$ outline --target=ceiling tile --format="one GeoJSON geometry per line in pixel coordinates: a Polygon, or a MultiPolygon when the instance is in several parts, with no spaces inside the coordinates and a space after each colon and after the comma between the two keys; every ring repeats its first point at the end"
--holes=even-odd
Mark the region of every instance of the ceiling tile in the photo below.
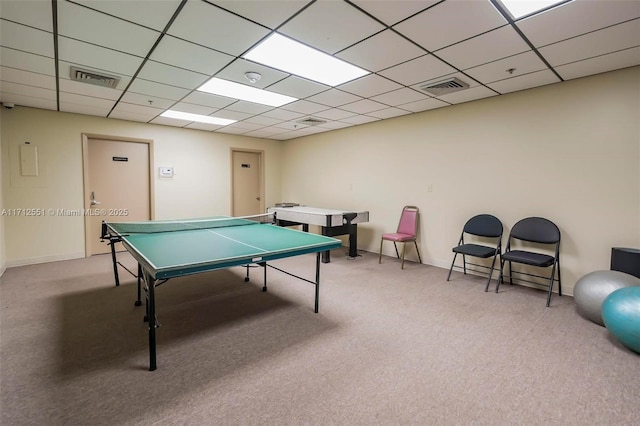
{"type": "MultiPolygon", "coordinates": [[[[88,84],[83,82],[66,79],[59,79],[59,91],[64,92],[78,94],[103,99],[108,99],[114,101],[119,99],[122,93],[122,89],[117,89],[88,84]]],[[[126,81],[122,86],[126,87],[126,81]]]]}
{"type": "Polygon", "coordinates": [[[393,107],[381,110],[368,113],[368,115],[376,118],[385,119],[405,115],[412,113],[413,112],[402,109],[393,107]]]}
{"type": "Polygon", "coordinates": [[[362,99],[361,97],[336,89],[331,89],[326,91],[312,96],[306,99],[320,104],[329,106],[336,107],[362,99]]]}
{"type": "Polygon", "coordinates": [[[101,46],[144,57],[148,54],[160,34],[156,31],[104,14],[70,2],[58,2],[58,33],[63,36],[80,40],[101,46]]]}
{"type": "Polygon", "coordinates": [[[439,99],[445,101],[449,103],[454,104],[462,103],[493,96],[499,94],[486,87],[482,86],[477,86],[475,87],[471,87],[465,90],[463,90],[449,94],[437,97],[439,99]]]}
{"type": "Polygon", "coordinates": [[[171,107],[175,102],[174,100],[171,100],[148,95],[139,94],[129,91],[128,91],[122,96],[121,101],[126,103],[140,105],[145,106],[149,106],[163,109],[167,109],[171,107]]]}
{"type": "Polygon", "coordinates": [[[52,16],[52,9],[51,2],[45,1],[33,1],[3,0],[0,9],[0,18],[7,20],[12,21],[53,33],[52,16]]]}
{"type": "Polygon", "coordinates": [[[240,55],[269,33],[269,30],[263,27],[203,1],[189,1],[175,20],[168,33],[177,37],[232,55],[240,55]]]}
{"type": "Polygon", "coordinates": [[[374,34],[383,30],[384,26],[352,6],[345,2],[331,1],[317,1],[303,11],[280,28],[279,32],[328,53],[333,54],[374,34]]]}
{"type": "Polygon", "coordinates": [[[52,76],[29,72],[19,70],[5,67],[0,67],[1,77],[0,77],[2,81],[15,83],[23,85],[55,90],[56,86],[55,78],[52,76]]]}
{"type": "Polygon", "coordinates": [[[371,74],[341,85],[337,87],[340,89],[363,97],[369,97],[397,89],[403,86],[399,84],[376,74],[371,74]]]}
{"type": "Polygon", "coordinates": [[[280,122],[280,120],[272,118],[267,117],[263,115],[259,116],[256,116],[248,118],[244,121],[246,122],[263,125],[264,126],[268,126],[273,125],[280,122]]]}
{"type": "Polygon", "coordinates": [[[640,45],[640,18],[632,21],[590,33],[561,42],[550,45],[539,49],[540,53],[547,59],[550,64],[554,66],[561,65],[580,60],[595,57],[604,54],[633,47],[640,45]]]}
{"type": "Polygon", "coordinates": [[[352,0],[353,3],[389,26],[393,25],[437,3],[442,0],[352,0]]]}
{"type": "Polygon", "coordinates": [[[17,50],[8,48],[0,47],[0,65],[7,67],[29,71],[36,73],[55,76],[55,64],[54,59],[17,50]]]}
{"type": "MultiPolygon", "coordinates": [[[[0,90],[0,98],[3,103],[13,103],[18,106],[23,106],[43,109],[52,110],[57,110],[57,102],[55,98],[55,92],[51,91],[51,100],[41,96],[30,97],[21,91],[18,93],[7,93],[0,90]]],[[[45,91],[45,89],[40,89],[41,91],[45,91]]]]}
{"type": "Polygon", "coordinates": [[[344,122],[354,124],[363,124],[380,120],[379,118],[363,115],[357,115],[341,120],[344,122]]]}
{"type": "Polygon", "coordinates": [[[308,80],[295,76],[291,76],[268,87],[268,90],[300,99],[328,90],[330,86],[308,80]]]}
{"type": "Polygon", "coordinates": [[[226,109],[222,109],[214,112],[213,115],[220,118],[224,118],[238,121],[243,120],[252,116],[256,114],[252,113],[247,113],[238,111],[234,111],[226,109]]]}
{"type": "MultiPolygon", "coordinates": [[[[62,111],[62,103],[66,104],[83,105],[92,108],[102,110],[106,110],[104,117],[111,109],[115,104],[113,100],[98,98],[90,96],[86,96],[77,94],[64,92],[60,92],[60,97],[61,109],[62,111]]],[[[99,115],[103,115],[102,113],[99,115]]]]}
{"type": "Polygon", "coordinates": [[[556,71],[565,79],[572,79],[600,73],[628,67],[640,65],[640,47],[633,48],[576,62],[556,67],[556,71]]]}
{"type": "Polygon", "coordinates": [[[273,109],[262,114],[262,116],[273,118],[280,120],[280,121],[285,120],[291,120],[296,119],[303,116],[303,114],[298,113],[281,109],[273,109]]]}
{"type": "Polygon", "coordinates": [[[211,2],[221,7],[261,24],[273,29],[279,26],[312,1],[271,0],[267,2],[263,0],[239,0],[216,1],[211,2]]]}
{"type": "Polygon", "coordinates": [[[223,108],[237,101],[236,100],[221,96],[214,95],[209,93],[199,91],[195,90],[184,98],[183,101],[195,104],[217,108],[223,108]]]}
{"type": "Polygon", "coordinates": [[[180,87],[187,89],[195,89],[203,84],[208,78],[208,76],[183,69],[148,60],[139,73],[137,77],[141,78],[159,83],[180,87]]]}
{"type": "Polygon", "coordinates": [[[389,92],[384,94],[373,97],[372,100],[391,106],[395,106],[403,104],[420,100],[428,97],[427,95],[419,92],[415,90],[408,88],[404,88],[389,92]]]}
{"type": "Polygon", "coordinates": [[[120,102],[114,107],[114,112],[133,113],[148,116],[150,117],[145,121],[147,121],[161,114],[165,110],[162,108],[155,108],[151,106],[146,106],[137,104],[133,104],[124,102],[120,102]]]}
{"type": "Polygon", "coordinates": [[[233,56],[229,55],[188,42],[166,35],[161,41],[149,58],[155,61],[209,75],[213,75],[235,59],[233,56]]]}
{"type": "Polygon", "coordinates": [[[217,110],[217,108],[200,105],[193,104],[185,102],[179,102],[170,107],[171,110],[203,115],[209,115],[213,113],[217,110]]]}
{"type": "Polygon", "coordinates": [[[342,109],[356,113],[363,114],[374,111],[384,109],[388,106],[368,99],[364,99],[356,102],[341,106],[341,110],[342,109]]]}
{"type": "Polygon", "coordinates": [[[216,77],[231,81],[234,81],[243,84],[248,84],[249,80],[245,76],[245,72],[256,72],[262,76],[256,83],[252,83],[253,86],[260,88],[265,88],[289,76],[289,74],[253,62],[242,58],[238,58],[232,62],[222,70],[216,74],[216,77]]]}
{"type": "Polygon", "coordinates": [[[532,50],[524,53],[519,54],[476,67],[465,70],[464,72],[482,83],[489,83],[545,69],[548,68],[532,50]]]}
{"type": "Polygon", "coordinates": [[[410,61],[385,70],[378,73],[396,82],[406,85],[411,85],[428,80],[452,73],[457,70],[432,55],[426,55],[410,61]]]}
{"type": "Polygon", "coordinates": [[[145,123],[151,121],[156,116],[154,115],[146,114],[142,114],[130,112],[114,110],[107,116],[111,119],[118,119],[130,121],[143,122],[145,123]]]}
{"type": "Polygon", "coordinates": [[[102,117],[107,117],[107,116],[111,108],[106,108],[79,103],[81,104],[70,102],[66,102],[61,99],[60,102],[60,111],[63,112],[73,113],[77,114],[90,115],[102,117]]]}
{"type": "Polygon", "coordinates": [[[316,112],[315,116],[326,119],[331,120],[340,120],[357,114],[350,111],[343,110],[338,108],[333,108],[324,111],[316,112]]]}
{"type": "Polygon", "coordinates": [[[52,33],[28,27],[8,21],[1,21],[0,30],[0,40],[2,46],[51,58],[54,58],[54,46],[52,33]]]}
{"type": "Polygon", "coordinates": [[[150,123],[170,126],[177,127],[184,127],[191,123],[188,121],[170,118],[159,116],[150,121],[150,123]]]}
{"type": "Polygon", "coordinates": [[[335,55],[353,64],[373,72],[378,71],[423,55],[427,52],[390,30],[386,30],[371,37],[335,55]]]}
{"type": "Polygon", "coordinates": [[[503,80],[488,84],[489,87],[500,93],[507,93],[545,85],[560,82],[558,78],[554,73],[547,69],[503,80]]]}
{"type": "Polygon", "coordinates": [[[537,14],[517,22],[517,26],[521,29],[526,37],[537,47],[543,46],[560,41],[632,19],[640,17],[640,2],[636,0],[610,0],[604,1],[582,0],[575,0],[543,13],[537,14]]]}
{"type": "Polygon", "coordinates": [[[22,84],[4,80],[0,80],[0,93],[18,95],[33,98],[37,98],[55,101],[56,99],[56,93],[54,89],[34,86],[22,84]]]}
{"type": "Polygon", "coordinates": [[[294,102],[285,105],[281,108],[291,111],[298,112],[304,114],[313,114],[328,109],[326,106],[304,100],[294,102]]]}
{"type": "Polygon", "coordinates": [[[224,126],[212,124],[211,123],[193,122],[184,127],[187,128],[201,130],[208,131],[212,131],[223,128],[224,126]]]}
{"type": "Polygon", "coordinates": [[[465,69],[490,62],[526,51],[530,48],[511,26],[505,26],[441,50],[436,53],[439,57],[458,69],[465,69]]]}
{"type": "Polygon", "coordinates": [[[252,115],[259,114],[263,113],[272,109],[272,106],[265,105],[244,101],[238,101],[232,104],[224,109],[235,111],[252,114],[252,115]]]}
{"type": "MultiPolygon", "coordinates": [[[[89,68],[90,71],[102,71],[108,74],[115,74],[125,76],[133,76],[136,72],[142,63],[143,58],[125,53],[86,43],[65,37],[58,37],[59,60],[64,61],[83,68],[89,68]]],[[[69,74],[63,74],[68,78],[69,74]]]]}
{"type": "Polygon", "coordinates": [[[138,94],[154,96],[167,99],[179,100],[186,96],[189,92],[188,90],[168,85],[158,83],[146,80],[140,78],[136,78],[129,88],[130,91],[138,94]]]}
{"type": "Polygon", "coordinates": [[[133,1],[129,0],[73,0],[71,1],[110,15],[149,27],[158,31],[162,31],[171,17],[175,12],[180,4],[180,0],[137,0],[133,1]]]}
{"type": "Polygon", "coordinates": [[[447,0],[395,26],[393,28],[430,51],[434,51],[496,28],[508,23],[489,1],[447,0]]]}
{"type": "Polygon", "coordinates": [[[443,107],[450,106],[450,104],[440,100],[433,98],[423,100],[406,104],[400,105],[399,108],[405,109],[414,112],[419,112],[443,107]]]}

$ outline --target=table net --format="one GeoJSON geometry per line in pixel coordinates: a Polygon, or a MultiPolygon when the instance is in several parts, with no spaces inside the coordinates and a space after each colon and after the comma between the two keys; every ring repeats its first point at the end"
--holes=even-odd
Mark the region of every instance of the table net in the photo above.
{"type": "Polygon", "coordinates": [[[222,217],[178,220],[166,220],[135,222],[109,223],[109,227],[121,234],[138,234],[170,232],[191,230],[221,228],[225,227],[242,226],[268,223],[270,224],[274,223],[274,215],[269,213],[265,214],[237,217],[222,217]]]}

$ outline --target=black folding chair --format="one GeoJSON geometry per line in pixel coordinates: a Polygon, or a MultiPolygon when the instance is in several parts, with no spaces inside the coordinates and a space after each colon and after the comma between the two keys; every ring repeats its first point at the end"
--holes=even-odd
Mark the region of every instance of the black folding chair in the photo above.
{"type": "Polygon", "coordinates": [[[560,263],[560,254],[559,250],[561,235],[559,228],[550,220],[539,217],[530,217],[521,220],[514,225],[510,233],[505,252],[502,254],[500,278],[496,287],[496,294],[499,290],[500,285],[504,280],[504,264],[509,262],[509,283],[513,282],[512,273],[549,280],[548,284],[521,278],[518,280],[535,284],[548,286],[548,293],[546,306],[549,308],[554,282],[558,281],[558,294],[562,297],[561,286],[560,263]],[[553,255],[523,249],[512,249],[512,243],[518,240],[525,243],[535,243],[547,245],[553,245],[553,255]],[[550,277],[523,272],[512,271],[512,263],[527,265],[542,268],[552,267],[550,277]]]}
{"type": "Polygon", "coordinates": [[[453,248],[454,255],[450,270],[447,279],[449,281],[453,268],[459,268],[463,270],[465,275],[467,274],[467,264],[490,270],[487,272],[483,270],[471,269],[472,272],[477,272],[489,275],[484,292],[488,291],[495,265],[496,258],[501,255],[503,227],[501,221],[494,216],[487,214],[481,214],[473,217],[466,222],[461,233],[459,241],[457,246],[453,248]],[[466,256],[481,258],[493,258],[490,268],[484,265],[467,262],[466,256]],[[473,235],[489,241],[487,244],[479,244],[480,241],[469,242],[465,243],[465,234],[473,235]],[[462,254],[463,266],[454,265],[458,254],[462,254]]]}

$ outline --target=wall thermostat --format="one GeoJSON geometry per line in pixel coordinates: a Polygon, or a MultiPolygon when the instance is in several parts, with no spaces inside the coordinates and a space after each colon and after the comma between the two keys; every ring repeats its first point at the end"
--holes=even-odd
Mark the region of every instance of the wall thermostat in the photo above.
{"type": "Polygon", "coordinates": [[[174,176],[174,171],[173,167],[160,167],[159,169],[159,173],[160,177],[171,178],[174,176]]]}

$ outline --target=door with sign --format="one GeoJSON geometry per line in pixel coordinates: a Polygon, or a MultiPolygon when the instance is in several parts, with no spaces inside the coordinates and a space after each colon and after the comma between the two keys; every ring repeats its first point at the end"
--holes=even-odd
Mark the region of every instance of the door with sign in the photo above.
{"type": "Polygon", "coordinates": [[[106,243],[99,240],[102,221],[116,222],[121,221],[139,221],[151,219],[150,174],[150,141],[145,142],[103,139],[101,138],[85,137],[83,142],[84,154],[85,202],[84,206],[86,251],[87,256],[109,252],[110,248],[106,243]]]}
{"type": "Polygon", "coordinates": [[[246,216],[264,213],[265,209],[264,202],[263,174],[262,159],[264,154],[260,151],[248,151],[232,150],[232,216],[246,216]]]}

